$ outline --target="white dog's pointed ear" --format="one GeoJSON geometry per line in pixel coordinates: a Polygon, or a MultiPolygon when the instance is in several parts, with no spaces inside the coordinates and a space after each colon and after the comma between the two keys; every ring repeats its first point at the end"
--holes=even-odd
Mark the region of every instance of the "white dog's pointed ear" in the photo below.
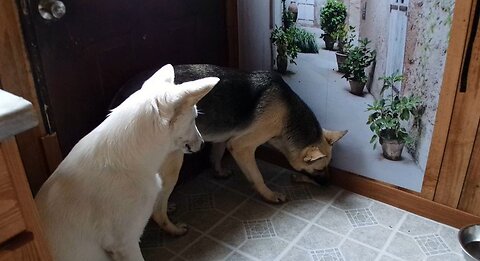
{"type": "Polygon", "coordinates": [[[166,82],[172,84],[174,83],[174,69],[172,65],[171,64],[167,64],[161,68],[148,79],[148,81],[158,82],[158,83],[162,82],[166,82]]]}
{"type": "Polygon", "coordinates": [[[304,162],[312,162],[319,159],[326,157],[326,155],[321,152],[319,148],[320,147],[313,146],[311,147],[309,147],[304,150],[304,162]]]}
{"type": "Polygon", "coordinates": [[[190,107],[194,105],[208,93],[218,83],[220,79],[216,77],[209,77],[201,79],[184,83],[179,86],[182,90],[181,99],[181,105],[184,106],[190,107]]]}
{"type": "Polygon", "coordinates": [[[347,134],[348,130],[340,131],[332,131],[324,129],[323,130],[323,135],[328,143],[328,144],[332,145],[339,140],[346,134],[347,134]]]}

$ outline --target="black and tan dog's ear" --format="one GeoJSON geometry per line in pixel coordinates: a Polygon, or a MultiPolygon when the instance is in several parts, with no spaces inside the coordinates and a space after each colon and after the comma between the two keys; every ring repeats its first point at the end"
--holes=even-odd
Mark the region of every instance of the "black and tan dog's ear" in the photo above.
{"type": "Polygon", "coordinates": [[[347,134],[348,130],[340,131],[334,131],[323,129],[323,135],[328,143],[328,144],[332,145],[339,140],[346,134],[347,134]]]}
{"type": "Polygon", "coordinates": [[[303,153],[304,162],[312,162],[325,157],[327,156],[321,152],[319,148],[320,147],[312,146],[307,148],[306,148],[303,153]]]}

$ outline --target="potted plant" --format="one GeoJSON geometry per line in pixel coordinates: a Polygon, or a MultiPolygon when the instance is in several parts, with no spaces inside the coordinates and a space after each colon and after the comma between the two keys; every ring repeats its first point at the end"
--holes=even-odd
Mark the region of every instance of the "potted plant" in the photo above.
{"type": "Polygon", "coordinates": [[[375,149],[378,140],[382,146],[383,156],[390,160],[400,160],[403,148],[405,144],[412,144],[413,140],[405,128],[403,127],[410,117],[417,117],[418,113],[418,109],[421,103],[419,98],[414,96],[404,97],[400,97],[398,91],[395,87],[395,83],[403,81],[403,75],[394,74],[393,75],[379,78],[379,80],[383,80],[383,86],[381,92],[381,96],[386,90],[391,89],[390,95],[385,98],[382,98],[376,101],[371,106],[369,103],[367,110],[371,112],[368,118],[367,123],[374,134],[370,141],[375,149]]]}
{"type": "Polygon", "coordinates": [[[352,48],[352,44],[355,37],[355,27],[353,26],[344,25],[336,32],[335,32],[333,36],[337,39],[338,49],[336,53],[336,56],[338,72],[343,73],[345,73],[344,69],[342,66],[344,63],[347,57],[347,53],[350,48],[352,48]]]}
{"type": "Polygon", "coordinates": [[[296,59],[299,50],[297,45],[295,41],[295,27],[291,27],[286,30],[283,26],[281,27],[276,26],[271,35],[271,41],[277,48],[277,70],[282,74],[286,72],[289,60],[292,64],[296,64],[294,60],[296,59]]]}
{"type": "Polygon", "coordinates": [[[333,47],[336,40],[332,35],[340,29],[345,23],[346,18],[347,14],[346,7],[344,3],[337,0],[327,0],[327,2],[321,11],[320,18],[320,25],[323,31],[322,37],[325,42],[326,48],[328,50],[333,50],[333,47]]]}
{"type": "Polygon", "coordinates": [[[365,39],[359,41],[359,46],[351,47],[348,51],[347,57],[343,64],[341,68],[344,72],[343,78],[346,78],[349,82],[351,89],[351,93],[357,95],[363,95],[363,90],[365,85],[367,81],[367,77],[365,72],[365,68],[371,65],[375,59],[376,52],[368,47],[369,41],[366,37],[365,39]]]}

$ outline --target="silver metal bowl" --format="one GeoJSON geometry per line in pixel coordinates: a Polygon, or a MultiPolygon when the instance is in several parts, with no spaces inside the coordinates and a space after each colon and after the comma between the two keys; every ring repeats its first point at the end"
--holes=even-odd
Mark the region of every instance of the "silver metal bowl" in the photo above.
{"type": "Polygon", "coordinates": [[[460,243],[463,250],[463,255],[464,253],[465,260],[472,261],[480,261],[480,224],[473,225],[467,226],[461,229],[458,234],[459,243],[460,243]]]}

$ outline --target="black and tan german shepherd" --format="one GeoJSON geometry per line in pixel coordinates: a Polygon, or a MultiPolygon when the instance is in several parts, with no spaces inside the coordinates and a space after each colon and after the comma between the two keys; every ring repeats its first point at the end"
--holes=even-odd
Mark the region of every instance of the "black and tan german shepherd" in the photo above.
{"type": "MultiPolygon", "coordinates": [[[[175,84],[211,76],[220,78],[219,84],[197,104],[197,108],[200,112],[196,121],[200,132],[206,142],[213,142],[211,160],[218,176],[226,176],[227,172],[222,169],[220,162],[226,147],[228,149],[246,177],[266,201],[273,202],[282,202],[286,200],[285,195],[271,190],[266,186],[255,160],[255,149],[264,143],[268,143],[284,154],[293,168],[314,175],[327,167],[331,159],[332,145],[345,135],[348,131],[333,131],[322,129],[313,112],[283,80],[277,73],[265,71],[247,72],[211,65],[180,65],[174,66],[175,74],[175,84]]],[[[144,81],[152,75],[154,71],[143,73],[132,79],[118,92],[111,106],[113,108],[124,100],[132,93],[141,88],[144,81]]],[[[176,182],[183,158],[183,153],[179,152],[172,154],[167,162],[171,162],[163,171],[171,172],[172,179],[176,182]]]]}

